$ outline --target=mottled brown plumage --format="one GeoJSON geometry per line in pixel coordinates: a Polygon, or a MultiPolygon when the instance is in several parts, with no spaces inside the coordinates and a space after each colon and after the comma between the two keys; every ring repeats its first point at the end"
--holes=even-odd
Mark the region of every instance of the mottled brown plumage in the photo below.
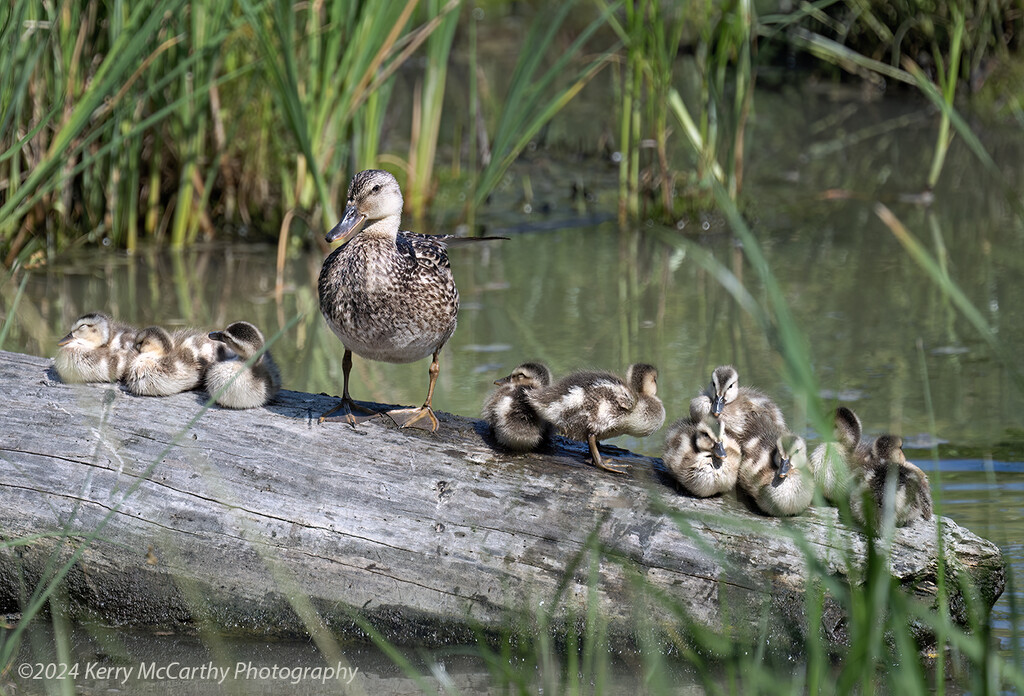
{"type": "Polygon", "coordinates": [[[849,408],[839,407],[835,413],[832,439],[819,445],[812,453],[809,462],[816,485],[822,492],[825,499],[834,505],[848,497],[852,472],[852,468],[858,466],[857,450],[860,444],[862,432],[861,422],[855,413],[849,408]]]}
{"type": "Polygon", "coordinates": [[[494,382],[497,388],[488,395],[483,406],[482,415],[490,426],[497,442],[507,449],[520,452],[531,451],[550,438],[553,429],[551,424],[541,417],[527,399],[527,391],[551,385],[552,377],[549,369],[542,363],[523,363],[515,368],[511,374],[494,382]]]}
{"type": "Polygon", "coordinates": [[[280,373],[269,351],[264,352],[249,366],[245,365],[265,345],[264,337],[257,327],[245,321],[231,323],[225,330],[208,333],[209,338],[224,345],[217,360],[208,367],[205,378],[206,389],[219,405],[230,408],[243,409],[255,408],[267,404],[278,392],[281,385],[280,373]]]}
{"type": "Polygon", "coordinates": [[[357,410],[377,415],[354,404],[348,390],[352,353],[368,359],[394,363],[408,363],[432,355],[428,393],[423,406],[417,409],[403,409],[387,414],[405,427],[427,418],[435,431],[438,424],[430,406],[439,368],[438,355],[456,329],[459,297],[446,253],[445,237],[434,237],[399,230],[403,201],[399,185],[390,173],[379,170],[367,170],[357,173],[350,183],[344,217],[327,236],[328,241],[342,240],[347,242],[328,256],[321,270],[318,286],[321,312],[328,324],[346,348],[343,362],[344,388],[342,403],[321,417],[321,422],[336,410],[345,410],[344,420],[353,424],[362,419],[352,413],[357,410]]]}
{"type": "Polygon", "coordinates": [[[102,313],[89,313],[78,318],[73,325],[71,331],[58,342],[59,347],[54,360],[54,366],[63,381],[67,383],[98,382],[116,382],[122,377],[130,359],[137,329],[114,320],[102,313]]]}
{"type": "Polygon", "coordinates": [[[893,525],[899,527],[908,525],[919,519],[931,520],[933,510],[928,478],[921,469],[907,460],[902,450],[902,438],[894,435],[881,435],[868,447],[861,447],[859,467],[854,472],[854,485],[850,497],[851,513],[862,524],[873,524],[876,529],[882,529],[888,520],[882,518],[890,507],[893,525]],[[891,502],[887,493],[892,495],[891,502]]]}
{"type": "Polygon", "coordinates": [[[667,431],[663,460],[667,470],[691,493],[699,497],[706,497],[730,491],[736,486],[738,473],[742,457],[739,443],[729,435],[722,423],[710,414],[699,420],[679,419],[667,431]]]}
{"type": "Polygon", "coordinates": [[[765,410],[752,412],[747,422],[745,435],[741,443],[743,458],[738,477],[738,486],[751,496],[762,511],[770,516],[787,516],[799,514],[812,503],[814,488],[813,477],[809,467],[805,441],[801,437],[780,428],[770,412],[765,410]]]}
{"type": "Polygon", "coordinates": [[[129,391],[138,395],[165,396],[201,387],[206,369],[215,360],[216,346],[204,333],[189,329],[178,330],[173,335],[160,327],[153,326],[140,330],[136,336],[133,355],[124,375],[124,382],[129,391]]]}
{"type": "Polygon", "coordinates": [[[629,366],[625,381],[612,373],[586,371],[576,372],[549,386],[528,391],[526,397],[541,417],[550,422],[566,437],[587,442],[595,466],[618,473],[623,473],[628,465],[605,462],[599,453],[598,444],[600,440],[627,434],[644,438],[662,426],[666,415],[663,405],[657,395],[657,369],[650,365],[635,364],[629,366]]]}
{"type": "Polygon", "coordinates": [[[748,419],[755,414],[768,418],[781,431],[786,431],[787,427],[782,412],[770,397],[755,389],[748,387],[740,387],[738,383],[738,372],[730,364],[715,368],[708,388],[690,402],[690,412],[691,420],[698,421],[709,414],[721,420],[733,438],[742,439],[748,428],[748,419]]]}

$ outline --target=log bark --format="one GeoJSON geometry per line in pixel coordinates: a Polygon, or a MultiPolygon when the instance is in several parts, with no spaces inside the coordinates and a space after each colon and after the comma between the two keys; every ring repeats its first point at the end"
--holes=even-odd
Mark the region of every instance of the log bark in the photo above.
{"type": "MultiPolygon", "coordinates": [[[[629,477],[606,473],[587,465],[585,445],[559,438],[544,452],[516,456],[496,449],[483,422],[439,412],[440,432],[404,431],[373,422],[355,429],[339,423],[316,424],[316,416],[335,403],[335,398],[285,390],[268,408],[243,411],[204,407],[205,395],[197,391],[164,398],[134,397],[117,385],[63,385],[47,359],[0,351],[0,383],[6,395],[0,404],[0,542],[47,534],[26,545],[0,544],[0,608],[12,612],[47,571],[50,556],[74,560],[61,590],[72,613],[118,624],[172,625],[199,621],[261,633],[302,634],[305,602],[337,634],[359,634],[353,615],[368,621],[396,642],[444,642],[471,638],[475,629],[498,630],[520,610],[550,612],[556,622],[584,612],[594,571],[598,578],[593,594],[612,634],[630,635],[642,596],[654,589],[682,605],[699,625],[756,635],[766,609],[775,646],[791,645],[803,635],[806,557],[792,536],[799,533],[829,573],[845,578],[863,560],[865,537],[841,524],[832,508],[815,508],[790,521],[763,517],[734,496],[702,500],[678,492],[658,460],[620,452],[634,467],[629,477]]],[[[998,547],[943,518],[948,573],[966,575],[986,602],[993,604],[1004,587],[1004,566],[998,547]]],[[[935,520],[898,530],[893,542],[891,573],[910,591],[934,603],[937,586],[935,520]]],[[[824,633],[842,642],[842,616],[827,611],[824,633]]],[[[964,599],[956,593],[949,600],[955,616],[963,617],[964,599]]]]}

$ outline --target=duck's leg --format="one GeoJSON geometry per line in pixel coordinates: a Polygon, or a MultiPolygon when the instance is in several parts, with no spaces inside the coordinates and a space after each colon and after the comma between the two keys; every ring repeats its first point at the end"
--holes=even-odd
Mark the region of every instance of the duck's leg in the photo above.
{"type": "Polygon", "coordinates": [[[349,378],[352,365],[352,351],[346,348],[344,354],[342,366],[343,370],[343,394],[341,402],[319,417],[318,424],[325,421],[340,422],[347,422],[354,427],[359,423],[381,416],[382,414],[369,408],[358,405],[351,398],[349,392],[349,378]],[[344,416],[330,417],[339,410],[344,411],[344,416]]]}
{"type": "Polygon", "coordinates": [[[440,349],[434,352],[431,364],[429,368],[429,381],[428,392],[424,405],[418,408],[397,409],[387,412],[388,417],[395,421],[401,428],[409,427],[425,418],[430,420],[430,431],[435,432],[438,427],[438,421],[431,408],[432,396],[439,372],[438,356],[440,349]]]}
{"type": "Polygon", "coordinates": [[[603,461],[599,451],[597,439],[595,435],[591,434],[588,439],[589,448],[595,466],[614,473],[625,474],[630,468],[629,464],[623,463],[612,463],[614,460],[603,461]]]}

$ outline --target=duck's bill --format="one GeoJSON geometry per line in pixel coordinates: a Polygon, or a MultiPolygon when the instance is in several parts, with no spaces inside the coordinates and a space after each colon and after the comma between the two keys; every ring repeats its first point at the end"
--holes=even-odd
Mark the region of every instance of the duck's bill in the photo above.
{"type": "Polygon", "coordinates": [[[510,377],[505,377],[494,381],[493,384],[498,386],[507,384],[511,382],[511,377],[509,376],[510,377]]]}
{"type": "Polygon", "coordinates": [[[66,345],[72,341],[74,337],[72,333],[69,332],[68,334],[58,341],[57,345],[62,346],[66,345]]]}
{"type": "Polygon", "coordinates": [[[718,417],[721,415],[724,408],[725,402],[724,397],[717,396],[712,399],[711,408],[711,413],[713,416],[718,417]]]}
{"type": "Polygon", "coordinates": [[[712,455],[713,464],[716,469],[720,468],[726,457],[726,452],[723,443],[718,442],[713,446],[712,455]]]}
{"type": "Polygon", "coordinates": [[[778,473],[778,477],[783,480],[788,474],[790,470],[790,458],[782,458],[779,466],[778,473]]]}
{"type": "Polygon", "coordinates": [[[359,213],[354,206],[348,206],[345,211],[343,218],[337,224],[326,236],[326,240],[329,244],[338,240],[347,241],[358,232],[366,219],[365,215],[359,213]]]}
{"type": "Polygon", "coordinates": [[[215,341],[224,342],[224,336],[222,332],[217,331],[208,333],[208,338],[215,341]]]}

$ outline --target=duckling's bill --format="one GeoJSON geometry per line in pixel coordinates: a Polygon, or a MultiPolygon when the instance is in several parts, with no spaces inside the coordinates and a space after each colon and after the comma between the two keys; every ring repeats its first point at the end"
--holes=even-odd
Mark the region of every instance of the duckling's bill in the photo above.
{"type": "Polygon", "coordinates": [[[326,242],[331,243],[340,240],[344,242],[354,236],[361,228],[366,219],[366,215],[359,212],[355,205],[350,205],[346,209],[343,217],[332,230],[330,230],[326,236],[326,242]]]}

